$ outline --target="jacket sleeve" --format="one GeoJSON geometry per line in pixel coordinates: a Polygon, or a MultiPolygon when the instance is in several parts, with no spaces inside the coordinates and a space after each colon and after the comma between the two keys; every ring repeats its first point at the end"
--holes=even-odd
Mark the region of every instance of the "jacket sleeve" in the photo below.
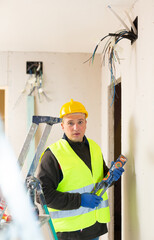
{"type": "Polygon", "coordinates": [[[79,208],[81,204],[81,195],[78,193],[69,193],[67,192],[63,193],[56,190],[59,183],[62,179],[63,177],[58,162],[50,150],[51,149],[47,149],[42,157],[38,172],[37,178],[40,180],[44,194],[47,205],[49,207],[60,210],[70,210],[79,208]]]}

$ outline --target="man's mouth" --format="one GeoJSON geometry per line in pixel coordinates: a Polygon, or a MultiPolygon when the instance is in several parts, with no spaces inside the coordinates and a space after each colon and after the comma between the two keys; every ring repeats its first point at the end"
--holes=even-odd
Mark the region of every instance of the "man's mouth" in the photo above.
{"type": "Polygon", "coordinates": [[[72,135],[76,136],[80,135],[80,133],[75,133],[72,135]]]}

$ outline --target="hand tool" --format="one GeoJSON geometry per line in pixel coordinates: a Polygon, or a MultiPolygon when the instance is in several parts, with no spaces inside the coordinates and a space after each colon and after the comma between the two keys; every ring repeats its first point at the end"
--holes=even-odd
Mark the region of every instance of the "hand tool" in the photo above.
{"type": "Polygon", "coordinates": [[[100,191],[99,193],[98,195],[101,196],[104,194],[114,181],[113,172],[114,170],[124,166],[128,159],[123,155],[121,154],[116,161],[112,164],[110,169],[109,170],[107,174],[100,183],[99,183],[95,186],[94,191],[91,192],[94,194],[95,194],[99,191],[100,191]],[[99,190],[103,190],[101,191],[99,190]]]}

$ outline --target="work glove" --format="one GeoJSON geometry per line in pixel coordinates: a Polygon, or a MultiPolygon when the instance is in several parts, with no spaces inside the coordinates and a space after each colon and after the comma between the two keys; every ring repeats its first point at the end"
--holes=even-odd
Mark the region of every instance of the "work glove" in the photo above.
{"type": "Polygon", "coordinates": [[[81,194],[81,205],[82,207],[93,208],[97,207],[103,199],[101,197],[94,194],[88,193],[85,193],[81,194]]]}
{"type": "MultiPolygon", "coordinates": [[[[120,178],[122,174],[125,170],[121,167],[114,169],[113,174],[112,172],[113,176],[114,181],[116,181],[120,178]]],[[[113,161],[111,164],[111,167],[114,163],[113,161]]]]}

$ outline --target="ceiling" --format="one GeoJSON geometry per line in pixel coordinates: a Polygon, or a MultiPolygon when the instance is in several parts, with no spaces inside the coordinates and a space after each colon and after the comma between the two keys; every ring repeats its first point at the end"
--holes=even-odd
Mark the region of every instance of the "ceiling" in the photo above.
{"type": "Polygon", "coordinates": [[[129,11],[132,7],[135,1],[133,0],[65,0],[0,0],[0,51],[24,51],[47,52],[85,52],[89,53],[93,52],[94,48],[101,38],[111,32],[115,32],[122,25],[118,19],[108,7],[109,4],[123,20],[126,17],[125,10],[129,11]]]}

